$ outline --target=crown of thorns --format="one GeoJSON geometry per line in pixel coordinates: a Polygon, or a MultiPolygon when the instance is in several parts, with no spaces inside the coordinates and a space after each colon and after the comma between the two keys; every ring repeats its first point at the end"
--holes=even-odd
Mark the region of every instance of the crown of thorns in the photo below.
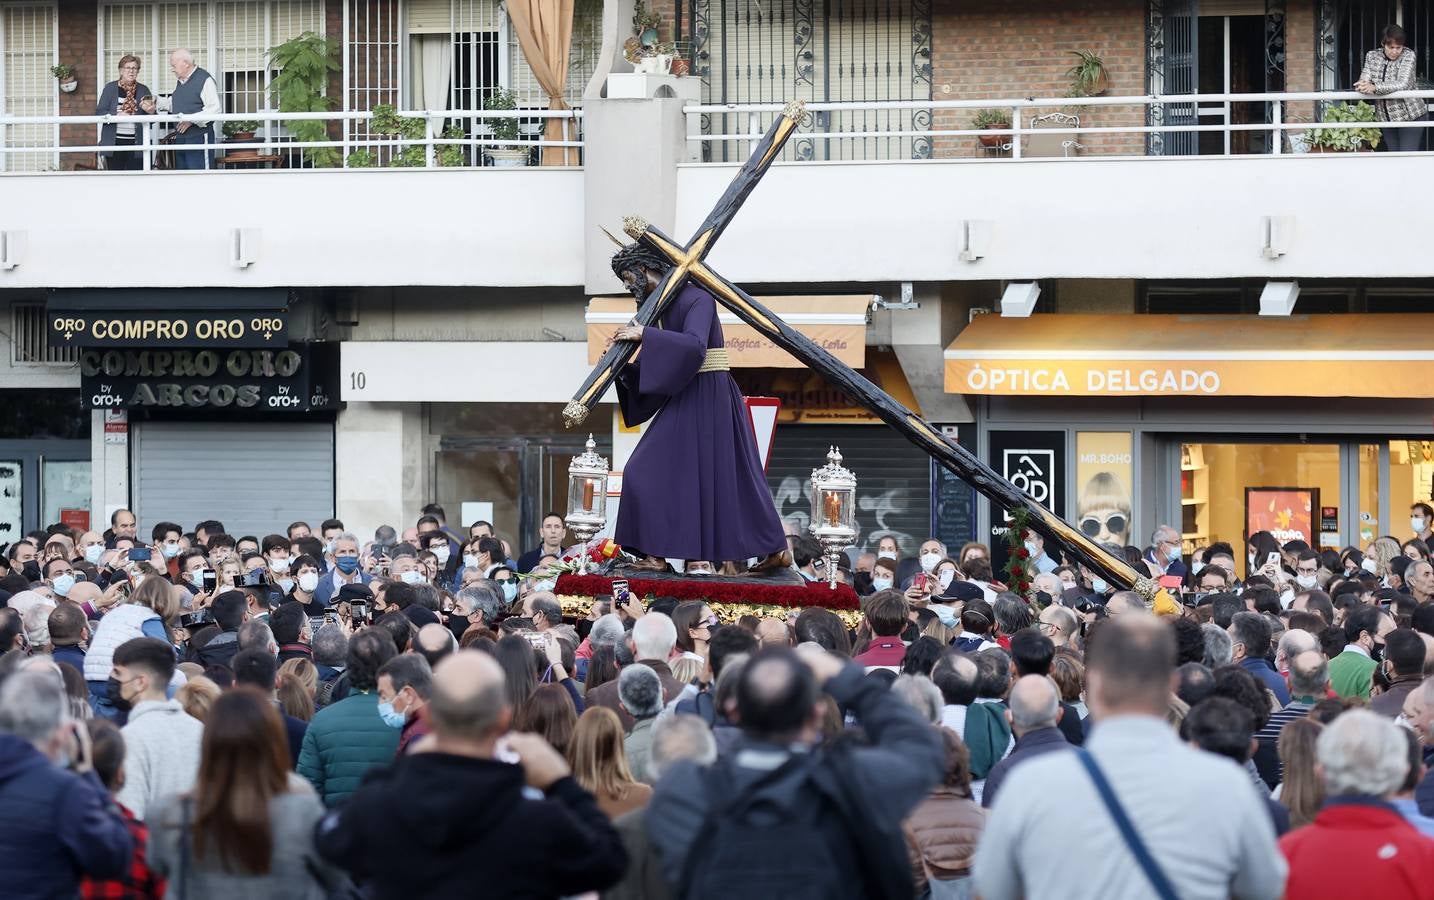
{"type": "Polygon", "coordinates": [[[646,268],[663,273],[671,264],[667,258],[653,250],[639,243],[624,244],[604,229],[605,234],[620,248],[611,258],[611,267],[613,272],[620,277],[626,271],[646,268]]]}

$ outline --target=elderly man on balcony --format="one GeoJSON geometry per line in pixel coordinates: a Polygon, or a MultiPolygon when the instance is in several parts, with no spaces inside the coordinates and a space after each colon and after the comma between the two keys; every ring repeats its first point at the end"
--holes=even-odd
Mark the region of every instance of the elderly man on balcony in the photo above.
{"type": "MultiPolygon", "coordinates": [[[[170,111],[176,115],[201,116],[193,120],[177,123],[174,143],[208,145],[216,143],[211,117],[223,113],[215,79],[206,71],[195,64],[192,52],[187,49],[176,49],[169,56],[170,67],[178,79],[169,101],[170,111]]],[[[213,150],[175,150],[176,169],[207,169],[213,165],[213,150]]]]}

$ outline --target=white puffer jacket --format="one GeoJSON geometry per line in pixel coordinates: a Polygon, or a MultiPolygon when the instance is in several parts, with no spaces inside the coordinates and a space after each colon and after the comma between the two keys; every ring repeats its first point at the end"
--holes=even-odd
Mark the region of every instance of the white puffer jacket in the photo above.
{"type": "Polygon", "coordinates": [[[145,606],[126,603],[113,608],[101,618],[86,655],[84,677],[87,682],[105,682],[109,678],[115,649],[127,641],[144,636],[142,626],[145,621],[159,618],[157,613],[145,606]]]}

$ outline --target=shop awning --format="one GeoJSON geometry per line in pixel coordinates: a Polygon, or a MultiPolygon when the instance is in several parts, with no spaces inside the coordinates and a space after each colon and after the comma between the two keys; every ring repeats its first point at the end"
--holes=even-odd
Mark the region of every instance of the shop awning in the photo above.
{"type": "MultiPolygon", "coordinates": [[[[865,342],[867,313],[874,295],[848,295],[759,297],[760,302],[790,325],[826,349],[848,366],[859,368],[865,365],[865,342]]],[[[732,314],[719,308],[719,318],[732,367],[767,367],[800,368],[805,364],[791,356],[732,314]]],[[[629,322],[636,309],[636,302],[631,298],[598,297],[591,300],[586,313],[589,363],[596,363],[602,356],[609,336],[620,326],[629,322]]]]}
{"type": "Polygon", "coordinates": [[[1048,315],[1016,319],[987,314],[974,319],[945,352],[945,388],[948,393],[1023,396],[1260,396],[1433,398],[1434,315],[1406,314],[1323,315],[1281,317],[1148,315],[1048,315]]]}

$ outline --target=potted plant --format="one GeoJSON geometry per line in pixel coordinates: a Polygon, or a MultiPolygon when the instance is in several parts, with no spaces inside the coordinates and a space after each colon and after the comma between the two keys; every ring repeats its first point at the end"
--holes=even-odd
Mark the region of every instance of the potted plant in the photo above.
{"type": "Polygon", "coordinates": [[[57,64],[50,69],[51,73],[59,82],[60,91],[68,93],[74,92],[78,85],[74,67],[67,64],[57,64]]]}
{"type": "MultiPolygon", "coordinates": [[[[1005,130],[1011,127],[1009,111],[998,109],[982,109],[977,112],[973,120],[973,129],[990,129],[1005,130]]],[[[987,147],[998,147],[1009,142],[1009,135],[982,135],[977,138],[981,145],[987,147]]]]}
{"type": "Polygon", "coordinates": [[[235,143],[248,143],[253,142],[256,132],[260,126],[260,122],[244,120],[242,121],[228,121],[223,124],[222,131],[225,136],[235,143]]]}
{"type": "MultiPolygon", "coordinates": [[[[341,70],[336,47],[326,39],[312,32],[304,33],[269,50],[269,67],[280,70],[269,88],[281,112],[310,112],[329,111],[336,99],[325,95],[330,74],[341,70]]],[[[286,131],[300,144],[328,141],[328,122],[321,120],[295,120],[285,123],[286,131]]],[[[341,158],[338,148],[331,147],[301,147],[304,160],[313,167],[331,167],[339,165],[341,158]]]]}
{"type": "MultiPolygon", "coordinates": [[[[1315,126],[1305,131],[1305,139],[1309,146],[1309,152],[1316,153],[1368,151],[1378,146],[1381,139],[1381,133],[1378,127],[1356,127],[1322,128],[1315,126]]],[[[1375,108],[1364,100],[1354,104],[1332,103],[1326,108],[1322,118],[1324,123],[1376,123],[1377,119],[1375,108]]]]}
{"type": "MultiPolygon", "coordinates": [[[[445,167],[461,167],[467,164],[465,156],[465,147],[459,144],[445,144],[438,147],[436,154],[437,158],[437,165],[445,167]]],[[[461,126],[455,123],[447,126],[442,133],[442,138],[449,140],[465,140],[466,136],[461,126]]]]}
{"type": "MultiPolygon", "coordinates": [[[[521,167],[527,165],[529,153],[527,149],[517,145],[520,138],[519,121],[516,116],[485,119],[492,129],[492,135],[495,140],[514,143],[486,146],[483,152],[494,167],[521,167]]],[[[483,106],[484,110],[517,110],[517,98],[511,90],[500,89],[495,91],[485,99],[483,106]]]]}
{"type": "Polygon", "coordinates": [[[1091,97],[1105,93],[1109,86],[1108,74],[1100,57],[1090,51],[1069,51],[1078,57],[1078,62],[1065,73],[1070,81],[1069,97],[1091,97]]]}
{"type": "Polygon", "coordinates": [[[624,44],[624,56],[637,73],[664,74],[670,71],[675,52],[672,42],[661,42],[659,33],[662,22],[662,13],[648,7],[642,0],[636,0],[633,19],[634,33],[624,44]]]}
{"type": "Polygon", "coordinates": [[[426,146],[420,142],[426,138],[426,130],[423,118],[398,116],[395,107],[390,104],[379,104],[374,107],[369,129],[375,134],[396,137],[408,143],[400,144],[389,162],[392,167],[411,167],[420,168],[426,166],[426,146]]]}

